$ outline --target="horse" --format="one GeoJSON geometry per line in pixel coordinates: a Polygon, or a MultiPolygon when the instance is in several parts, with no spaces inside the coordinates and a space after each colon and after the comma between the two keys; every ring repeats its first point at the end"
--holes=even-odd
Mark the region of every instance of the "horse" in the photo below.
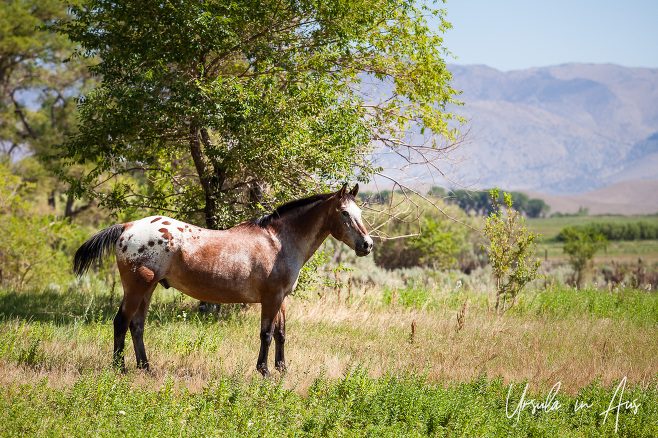
{"type": "Polygon", "coordinates": [[[285,332],[285,298],[295,289],[301,269],[329,235],[346,244],[360,257],[371,253],[373,242],[362,222],[361,211],[356,202],[358,183],[348,193],[346,184],[336,192],[315,195],[284,204],[268,215],[243,222],[227,230],[206,229],[163,216],[151,216],[131,222],[109,226],[84,242],[74,256],[74,271],[77,276],[84,275],[92,264],[101,260],[114,249],[124,293],[123,300],[113,321],[114,333],[113,364],[125,372],[124,350],[126,332],[130,328],[138,369],[150,370],[143,340],[144,324],[154,289],[160,284],[167,288],[172,287],[193,298],[212,303],[261,303],[260,346],[256,368],[265,377],[271,376],[267,364],[269,348],[273,337],[275,342],[275,368],[282,373],[286,370],[284,354],[285,332]]]}

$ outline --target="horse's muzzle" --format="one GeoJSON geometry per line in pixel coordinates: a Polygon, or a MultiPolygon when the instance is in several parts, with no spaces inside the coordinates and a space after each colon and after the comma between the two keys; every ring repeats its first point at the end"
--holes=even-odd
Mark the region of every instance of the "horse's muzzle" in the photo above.
{"type": "Polygon", "coordinates": [[[362,257],[368,255],[371,251],[373,247],[373,243],[372,239],[368,236],[365,236],[364,240],[360,244],[356,245],[355,252],[357,256],[362,257]]]}

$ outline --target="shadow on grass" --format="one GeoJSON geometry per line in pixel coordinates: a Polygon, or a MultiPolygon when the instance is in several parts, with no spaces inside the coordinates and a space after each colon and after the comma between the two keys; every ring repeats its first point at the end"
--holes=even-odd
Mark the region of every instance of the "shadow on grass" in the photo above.
{"type": "Polygon", "coordinates": [[[97,295],[71,291],[63,292],[50,290],[17,292],[8,290],[0,290],[0,319],[18,319],[36,322],[45,322],[58,325],[95,320],[111,320],[116,313],[120,298],[114,297],[110,300],[110,295],[97,295]]]}
{"type": "MultiPolygon", "coordinates": [[[[33,322],[40,322],[58,325],[66,325],[74,323],[102,322],[111,323],[116,314],[122,298],[120,294],[94,293],[70,290],[64,292],[53,290],[34,290],[22,292],[17,292],[9,290],[0,290],[0,320],[18,319],[33,322]]],[[[226,304],[208,309],[199,310],[195,301],[175,299],[165,302],[156,300],[152,303],[147,317],[150,322],[157,321],[161,323],[180,320],[180,315],[185,313],[188,320],[194,319],[203,322],[232,321],[242,318],[245,308],[241,305],[226,304]]]]}

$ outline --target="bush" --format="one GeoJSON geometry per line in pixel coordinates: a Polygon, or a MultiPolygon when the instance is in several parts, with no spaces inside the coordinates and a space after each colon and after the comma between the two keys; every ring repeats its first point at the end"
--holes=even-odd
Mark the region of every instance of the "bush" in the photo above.
{"type": "Polygon", "coordinates": [[[78,234],[77,228],[66,221],[60,221],[51,216],[40,217],[34,216],[20,217],[5,215],[0,217],[0,284],[20,291],[27,286],[37,283],[44,285],[51,283],[63,283],[72,279],[71,264],[72,255],[81,239],[78,234]]]}
{"type": "Polygon", "coordinates": [[[573,227],[567,227],[560,232],[564,236],[565,242],[563,248],[564,252],[569,255],[569,262],[574,270],[574,281],[579,288],[584,280],[584,276],[591,265],[595,253],[599,250],[607,246],[608,242],[604,235],[595,233],[590,230],[584,230],[580,231],[573,227]]]}
{"type": "MultiPolygon", "coordinates": [[[[480,262],[477,258],[480,253],[472,248],[478,246],[476,242],[477,236],[471,229],[447,217],[428,202],[418,198],[413,198],[398,209],[404,212],[378,230],[382,240],[374,245],[373,252],[375,262],[378,266],[388,269],[419,267],[426,267],[436,269],[444,269],[467,266],[473,268],[479,266],[480,262]]],[[[465,223],[469,223],[473,220],[456,206],[446,205],[437,200],[436,204],[449,215],[465,223]]]]}
{"type": "Polygon", "coordinates": [[[506,303],[509,298],[509,307],[513,306],[516,297],[526,284],[539,277],[538,271],[541,265],[541,260],[533,258],[537,245],[535,241],[539,236],[527,230],[523,224],[524,220],[512,206],[512,199],[510,194],[504,192],[504,201],[507,209],[504,215],[498,202],[499,196],[499,189],[491,189],[493,212],[486,218],[484,234],[489,240],[489,245],[484,248],[488,255],[492,266],[492,272],[496,280],[496,301],[495,310],[499,311],[500,300],[503,300],[502,310],[505,311],[506,303]]]}
{"type": "Polygon", "coordinates": [[[73,253],[82,239],[79,229],[67,221],[60,220],[51,215],[39,215],[34,213],[25,199],[31,196],[34,189],[34,184],[24,182],[21,178],[11,173],[8,162],[2,162],[0,166],[0,285],[19,291],[38,282],[45,285],[55,282],[66,282],[72,278],[70,263],[73,253]]]}

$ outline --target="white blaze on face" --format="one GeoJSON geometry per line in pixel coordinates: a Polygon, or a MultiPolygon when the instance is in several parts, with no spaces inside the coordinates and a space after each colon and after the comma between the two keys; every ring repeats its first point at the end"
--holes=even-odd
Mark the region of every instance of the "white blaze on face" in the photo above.
{"type": "Polygon", "coordinates": [[[348,212],[351,218],[355,220],[357,224],[362,225],[361,219],[362,217],[362,210],[357,206],[355,202],[352,201],[351,200],[343,210],[348,212]]]}
{"type": "Polygon", "coordinates": [[[362,220],[362,211],[357,205],[354,201],[348,201],[347,205],[342,208],[342,211],[348,213],[349,217],[345,217],[347,227],[350,235],[355,243],[359,240],[361,240],[363,235],[367,233],[363,225],[362,220]]]}

